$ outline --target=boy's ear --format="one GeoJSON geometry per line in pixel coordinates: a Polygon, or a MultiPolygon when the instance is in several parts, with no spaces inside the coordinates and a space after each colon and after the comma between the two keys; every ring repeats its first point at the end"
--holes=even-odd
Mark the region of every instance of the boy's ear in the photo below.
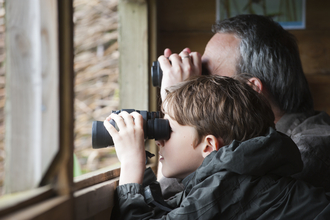
{"type": "Polygon", "coordinates": [[[250,85],[250,87],[251,85],[253,89],[259,93],[261,93],[263,90],[263,85],[260,79],[255,77],[253,77],[248,80],[250,85]]]}
{"type": "Polygon", "coordinates": [[[204,137],[204,145],[202,151],[202,155],[204,158],[209,155],[212,151],[217,151],[224,145],[223,143],[223,139],[221,138],[217,138],[213,135],[208,135],[204,137]]]}

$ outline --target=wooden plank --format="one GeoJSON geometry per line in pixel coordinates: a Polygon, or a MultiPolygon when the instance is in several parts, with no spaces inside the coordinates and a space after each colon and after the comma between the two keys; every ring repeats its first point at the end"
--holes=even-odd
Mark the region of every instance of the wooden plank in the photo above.
{"type": "MultiPolygon", "coordinates": [[[[215,22],[216,18],[216,1],[183,0],[181,0],[179,5],[178,1],[172,0],[166,1],[159,1],[159,5],[158,9],[159,13],[159,23],[160,31],[207,31],[211,29],[211,25],[215,22]]],[[[313,29],[330,29],[329,17],[330,1],[326,0],[316,0],[314,1],[306,1],[306,27],[308,30],[313,29]]]]}
{"type": "MultiPolygon", "coordinates": [[[[114,205],[114,200],[113,202],[114,194],[115,190],[118,185],[119,178],[115,178],[110,180],[96,184],[95,183],[88,187],[81,190],[79,190],[74,193],[75,207],[75,213],[76,219],[83,219],[90,218],[94,217],[94,219],[109,219],[111,214],[111,210],[114,205]]],[[[155,174],[157,167],[155,163],[151,165],[146,167],[151,167],[155,174]]],[[[101,179],[104,177],[96,175],[92,179],[100,178],[101,179]]],[[[87,178],[86,181],[90,181],[87,178]]]]}
{"type": "Polygon", "coordinates": [[[21,210],[9,215],[5,216],[0,219],[13,220],[23,219],[44,220],[44,219],[51,220],[59,220],[57,219],[66,220],[70,220],[74,219],[74,218],[70,209],[71,208],[70,204],[70,200],[69,196],[61,196],[51,199],[47,200],[43,202],[33,205],[30,207],[21,210]]]}
{"type": "Polygon", "coordinates": [[[119,18],[120,22],[119,31],[119,47],[120,57],[119,61],[120,65],[120,104],[121,108],[129,108],[141,110],[148,110],[149,105],[148,86],[149,65],[148,54],[148,15],[147,4],[144,0],[136,1],[119,1],[118,10],[119,8],[119,18]]]}
{"type": "MultiPolygon", "coordinates": [[[[99,170],[92,172],[76,177],[75,176],[74,183],[75,181],[74,191],[80,190],[109,180],[119,177],[120,173],[120,168],[114,169],[109,170],[109,168],[104,168],[99,170]]],[[[147,167],[151,167],[154,171],[156,174],[157,165],[155,160],[154,163],[148,164],[147,167]]]]}
{"type": "Polygon", "coordinates": [[[25,208],[30,205],[33,204],[43,201],[50,198],[54,196],[54,190],[49,185],[47,186],[41,187],[23,192],[14,194],[10,194],[2,196],[0,199],[0,217],[2,217],[12,212],[25,208]]]}
{"type": "Polygon", "coordinates": [[[39,0],[28,0],[24,1],[16,0],[6,1],[6,41],[7,45],[6,50],[7,58],[6,85],[6,104],[5,108],[6,128],[6,133],[5,144],[6,150],[5,173],[5,181],[4,188],[7,193],[22,191],[36,187],[40,181],[42,173],[41,166],[41,154],[42,114],[41,110],[42,102],[41,95],[42,89],[41,66],[40,10],[39,0]]]}
{"type": "MultiPolygon", "coordinates": [[[[116,179],[110,180],[87,188],[74,193],[75,203],[75,215],[76,219],[84,219],[92,217],[105,210],[108,210],[113,207],[114,203],[114,194],[115,190],[118,185],[118,178],[116,179]]],[[[110,217],[110,211],[109,213],[109,219],[110,217]]]]}
{"type": "Polygon", "coordinates": [[[112,208],[113,207],[110,207],[98,213],[90,218],[92,220],[109,220],[111,216],[112,208]]]}
{"type": "Polygon", "coordinates": [[[185,47],[189,47],[192,51],[196,51],[202,54],[203,54],[206,45],[209,40],[213,35],[211,31],[207,33],[201,32],[203,33],[197,32],[178,32],[174,33],[162,32],[159,35],[159,55],[163,54],[162,53],[165,48],[169,48],[173,51],[171,52],[180,53],[185,47]]]}
{"type": "Polygon", "coordinates": [[[312,75],[306,75],[312,94],[314,101],[314,107],[316,110],[325,111],[329,114],[330,114],[330,75],[314,74],[312,75]]]}
{"type": "Polygon", "coordinates": [[[209,1],[191,0],[179,0],[181,1],[173,0],[167,0],[165,1],[158,1],[158,11],[159,27],[161,32],[166,31],[174,32],[183,31],[210,31],[212,26],[215,22],[216,18],[216,0],[209,1]]]}
{"type": "Polygon", "coordinates": [[[75,191],[80,190],[84,188],[89,187],[96,184],[119,177],[120,173],[120,168],[114,169],[115,170],[110,170],[104,171],[109,168],[104,168],[106,169],[102,169],[92,172],[76,177],[75,178],[75,184],[74,189],[75,191]]]}
{"type": "Polygon", "coordinates": [[[305,74],[320,74],[318,73],[326,74],[330,74],[330,30],[306,30],[304,31],[291,31],[296,37],[298,41],[299,50],[302,63],[305,74]]]}
{"type": "Polygon", "coordinates": [[[330,1],[326,0],[316,0],[312,1],[308,0],[306,2],[306,28],[307,30],[311,30],[330,29],[330,21],[329,23],[330,16],[329,12],[330,6],[330,1]]]}

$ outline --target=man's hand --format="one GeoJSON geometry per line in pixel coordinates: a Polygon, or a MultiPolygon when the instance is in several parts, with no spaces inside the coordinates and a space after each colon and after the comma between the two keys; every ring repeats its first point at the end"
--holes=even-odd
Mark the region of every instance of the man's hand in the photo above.
{"type": "Polygon", "coordinates": [[[145,167],[146,158],[145,154],[143,122],[142,116],[138,112],[133,112],[129,114],[123,110],[120,114],[112,114],[105,119],[104,125],[107,130],[113,139],[118,159],[121,163],[121,172],[120,176],[119,185],[122,185],[128,183],[137,183],[142,184],[145,167]],[[119,130],[118,132],[117,129],[108,122],[112,119],[115,121],[119,130]]]}
{"type": "Polygon", "coordinates": [[[164,101],[166,94],[165,89],[170,86],[175,85],[187,79],[192,76],[201,75],[202,69],[201,55],[197,52],[191,52],[189,48],[186,48],[179,54],[172,53],[170,49],[165,49],[164,54],[158,58],[163,74],[161,89],[161,97],[164,101]]]}

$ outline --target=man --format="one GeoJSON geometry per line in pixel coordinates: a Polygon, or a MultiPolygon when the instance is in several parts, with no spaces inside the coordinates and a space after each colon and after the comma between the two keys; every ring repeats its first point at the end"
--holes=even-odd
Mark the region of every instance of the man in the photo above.
{"type": "MultiPolygon", "coordinates": [[[[220,22],[213,26],[214,35],[207,44],[202,59],[197,52],[191,53],[188,47],[179,54],[171,54],[170,50],[166,49],[163,56],[158,58],[163,72],[163,78],[161,91],[162,99],[164,99],[164,91],[168,87],[186,79],[192,75],[200,75],[202,71],[202,61],[210,74],[226,76],[240,76],[248,79],[249,83],[266,97],[270,104],[273,111],[277,130],[290,136],[297,145],[300,151],[304,165],[303,171],[292,176],[305,181],[315,186],[323,187],[330,192],[330,117],[326,113],[314,111],[312,98],[307,81],[304,75],[295,38],[278,24],[270,19],[256,15],[240,15],[220,22]]],[[[163,178],[161,182],[164,191],[169,191],[167,180],[163,178]]]]}

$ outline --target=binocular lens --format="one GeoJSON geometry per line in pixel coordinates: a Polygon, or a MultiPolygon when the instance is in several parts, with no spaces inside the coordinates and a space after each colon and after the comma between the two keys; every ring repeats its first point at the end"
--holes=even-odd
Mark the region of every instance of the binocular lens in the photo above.
{"type": "Polygon", "coordinates": [[[103,147],[113,146],[114,143],[113,142],[112,138],[106,129],[103,124],[103,121],[93,121],[92,128],[92,145],[94,149],[105,148],[103,147]]]}

